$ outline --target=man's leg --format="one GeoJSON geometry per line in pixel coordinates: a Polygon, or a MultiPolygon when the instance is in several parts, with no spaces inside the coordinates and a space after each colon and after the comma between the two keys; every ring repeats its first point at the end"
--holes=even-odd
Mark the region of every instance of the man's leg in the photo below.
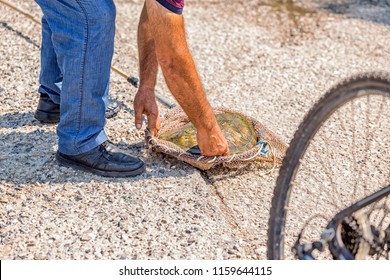
{"type": "Polygon", "coordinates": [[[41,57],[41,68],[39,80],[40,84],[38,91],[40,93],[40,97],[37,109],[35,112],[34,117],[41,122],[54,123],[59,122],[60,118],[60,96],[62,79],[62,75],[57,63],[57,59],[51,39],[52,33],[50,28],[44,16],[42,18],[42,34],[41,57]]]}
{"type": "MultiPolygon", "coordinates": [[[[58,123],[60,119],[60,94],[62,86],[62,74],[60,69],[58,66],[57,58],[52,41],[52,31],[44,16],[42,19],[42,34],[41,57],[41,69],[39,81],[40,85],[38,92],[40,93],[40,97],[38,105],[34,115],[36,119],[44,123],[58,123]]],[[[120,104],[115,100],[110,98],[106,110],[106,118],[110,118],[116,115],[120,109],[120,104]]]]}
{"type": "Polygon", "coordinates": [[[60,96],[62,79],[62,75],[61,71],[58,66],[57,61],[57,57],[55,53],[51,38],[52,34],[51,30],[44,16],[42,18],[42,34],[41,57],[41,68],[39,80],[41,86],[38,91],[47,95],[53,100],[55,104],[60,104],[60,96]]]}
{"type": "Polygon", "coordinates": [[[106,144],[108,139],[104,131],[105,121],[105,112],[108,95],[111,62],[113,54],[115,25],[115,6],[112,0],[64,0],[58,1],[36,0],[41,8],[52,33],[51,38],[57,58],[57,62],[62,74],[62,83],[60,104],[61,108],[61,119],[57,129],[59,140],[57,158],[67,164],[71,164],[90,171],[98,170],[97,174],[109,176],[117,176],[117,173],[128,171],[129,176],[141,173],[144,169],[144,163],[139,160],[120,153],[110,145],[106,144]]]}
{"type": "Polygon", "coordinates": [[[61,108],[61,120],[58,126],[57,131],[59,138],[59,151],[69,155],[76,155],[87,151],[108,140],[104,132],[105,120],[105,104],[107,98],[115,28],[115,8],[113,2],[107,0],[85,1],[79,0],[51,1],[37,0],[41,7],[52,32],[51,37],[54,49],[57,57],[57,61],[62,73],[62,83],[60,104],[61,108]]]}

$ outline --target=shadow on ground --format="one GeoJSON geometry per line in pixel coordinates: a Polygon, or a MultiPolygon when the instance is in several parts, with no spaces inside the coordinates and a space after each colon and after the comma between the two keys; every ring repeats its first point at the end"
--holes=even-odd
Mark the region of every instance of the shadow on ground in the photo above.
{"type": "Polygon", "coordinates": [[[346,0],[342,1],[330,0],[304,1],[284,0],[269,0],[267,1],[261,1],[256,5],[262,6],[271,7],[274,12],[279,13],[286,13],[288,19],[292,22],[294,26],[299,27],[299,19],[303,17],[314,15],[317,11],[314,9],[306,7],[310,2],[319,3],[319,10],[325,10],[333,13],[347,15],[354,18],[357,18],[385,25],[390,25],[390,17],[388,16],[390,12],[390,0],[346,0]]]}
{"type": "Polygon", "coordinates": [[[37,43],[28,36],[23,34],[21,31],[16,30],[6,22],[0,21],[0,25],[9,31],[14,33],[18,36],[23,39],[27,42],[39,48],[40,48],[39,44],[37,43]]]}
{"type": "Polygon", "coordinates": [[[321,8],[334,13],[347,15],[354,18],[357,18],[383,25],[390,25],[390,16],[389,18],[390,10],[390,0],[351,0],[347,1],[333,3],[337,1],[324,1],[325,3],[321,5],[321,8]]]}
{"type": "Polygon", "coordinates": [[[146,148],[144,142],[140,142],[129,144],[122,142],[116,144],[131,154],[143,158],[147,165],[147,172],[137,177],[125,178],[107,178],[98,176],[64,167],[58,165],[55,159],[57,137],[54,131],[48,131],[47,127],[34,119],[33,113],[13,113],[5,114],[0,116],[0,129],[12,130],[8,132],[0,132],[0,180],[17,185],[40,183],[60,184],[68,182],[74,183],[83,182],[105,182],[138,181],[153,178],[159,178],[174,177],[178,178],[188,176],[197,170],[180,162],[176,162],[163,156],[150,155],[146,159],[142,157],[142,153],[146,148]],[[22,127],[29,128],[29,132],[20,132],[15,130],[22,127]],[[171,169],[171,165],[177,165],[176,171],[171,169]],[[183,172],[178,172],[179,168],[183,172]]]}

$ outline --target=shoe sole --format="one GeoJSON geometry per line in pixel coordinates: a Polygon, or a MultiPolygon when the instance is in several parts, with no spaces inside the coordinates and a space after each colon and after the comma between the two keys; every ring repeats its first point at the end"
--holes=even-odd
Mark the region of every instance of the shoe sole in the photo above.
{"type": "Polygon", "coordinates": [[[95,169],[80,163],[67,159],[63,157],[57,152],[56,155],[56,159],[60,165],[62,165],[66,167],[70,167],[74,169],[92,173],[99,176],[116,178],[131,177],[139,175],[143,173],[146,169],[145,163],[140,167],[137,169],[129,171],[106,171],[95,169]]]}

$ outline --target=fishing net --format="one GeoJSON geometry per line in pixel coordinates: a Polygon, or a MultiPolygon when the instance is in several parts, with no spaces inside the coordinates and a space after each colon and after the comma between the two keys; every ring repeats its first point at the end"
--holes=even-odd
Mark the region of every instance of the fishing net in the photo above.
{"type": "Polygon", "coordinates": [[[148,147],[154,150],[171,156],[202,170],[207,170],[215,166],[220,165],[231,168],[240,168],[244,167],[252,161],[258,161],[271,163],[274,166],[281,163],[288,146],[278,137],[261,123],[253,118],[236,111],[224,108],[214,108],[213,110],[217,120],[225,137],[228,142],[231,155],[227,156],[206,157],[201,155],[196,140],[196,130],[184,112],[180,107],[176,107],[168,111],[168,112],[161,121],[161,128],[157,136],[152,136],[146,129],[146,140],[148,147]]]}

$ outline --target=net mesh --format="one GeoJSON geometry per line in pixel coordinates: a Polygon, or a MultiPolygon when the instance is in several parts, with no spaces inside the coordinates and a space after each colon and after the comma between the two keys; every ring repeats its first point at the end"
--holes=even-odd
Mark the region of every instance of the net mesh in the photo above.
{"type": "Polygon", "coordinates": [[[276,135],[260,122],[253,118],[245,115],[237,111],[221,107],[212,109],[224,135],[229,144],[231,156],[224,156],[208,157],[190,152],[196,144],[196,130],[189,120],[187,116],[179,106],[168,111],[161,121],[161,128],[157,136],[153,136],[146,130],[146,144],[155,151],[169,155],[202,170],[207,170],[216,166],[221,165],[231,168],[240,168],[244,167],[252,161],[258,161],[271,163],[274,166],[281,163],[288,146],[276,135]]]}

